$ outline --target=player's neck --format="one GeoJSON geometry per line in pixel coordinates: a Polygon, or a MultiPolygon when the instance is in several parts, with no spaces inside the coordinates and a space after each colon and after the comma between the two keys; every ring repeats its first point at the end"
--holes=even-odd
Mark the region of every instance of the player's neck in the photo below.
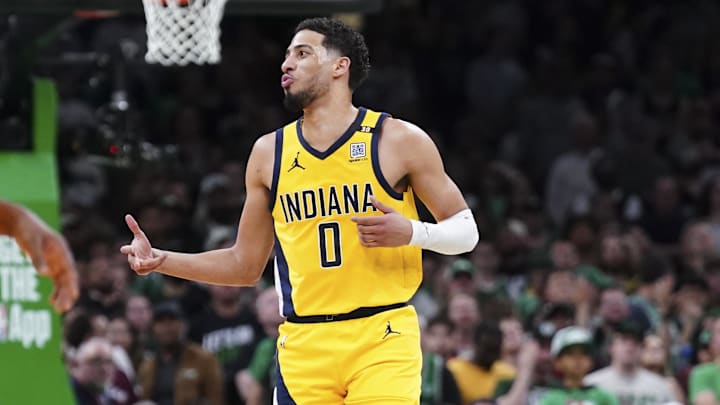
{"type": "Polygon", "coordinates": [[[358,110],[352,103],[351,94],[337,93],[330,92],[317,100],[303,110],[302,124],[303,134],[308,140],[313,139],[322,140],[333,139],[341,136],[356,118],[358,110]]]}

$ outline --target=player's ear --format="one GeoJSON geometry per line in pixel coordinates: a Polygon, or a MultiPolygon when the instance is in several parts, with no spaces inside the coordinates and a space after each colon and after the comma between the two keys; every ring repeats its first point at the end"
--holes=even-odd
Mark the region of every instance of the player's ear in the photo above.
{"type": "Polygon", "coordinates": [[[349,57],[345,56],[340,56],[335,62],[333,66],[333,77],[339,77],[349,72],[351,62],[349,57]]]}

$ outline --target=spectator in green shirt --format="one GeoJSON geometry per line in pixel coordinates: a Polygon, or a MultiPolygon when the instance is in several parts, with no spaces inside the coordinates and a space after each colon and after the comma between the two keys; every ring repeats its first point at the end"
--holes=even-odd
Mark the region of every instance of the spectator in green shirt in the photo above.
{"type": "Polygon", "coordinates": [[[583,379],[592,367],[592,336],[585,328],[570,326],[557,331],[551,343],[551,353],[554,358],[554,366],[562,376],[562,386],[548,390],[540,400],[540,405],[563,405],[576,403],[586,405],[618,405],[617,398],[608,392],[599,388],[583,385],[583,379]]]}
{"type": "Polygon", "coordinates": [[[720,317],[717,317],[712,320],[710,331],[711,335],[709,345],[709,349],[714,359],[713,361],[694,367],[690,375],[689,386],[690,402],[694,405],[716,405],[720,404],[720,317]]]}

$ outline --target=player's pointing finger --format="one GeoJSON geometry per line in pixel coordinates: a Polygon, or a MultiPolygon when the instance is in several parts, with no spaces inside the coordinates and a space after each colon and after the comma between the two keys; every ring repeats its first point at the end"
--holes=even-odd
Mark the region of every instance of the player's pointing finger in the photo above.
{"type": "Polygon", "coordinates": [[[142,232],[137,222],[133,217],[132,215],[128,214],[125,216],[125,220],[128,227],[134,235],[138,236],[142,234],[142,232]]]}

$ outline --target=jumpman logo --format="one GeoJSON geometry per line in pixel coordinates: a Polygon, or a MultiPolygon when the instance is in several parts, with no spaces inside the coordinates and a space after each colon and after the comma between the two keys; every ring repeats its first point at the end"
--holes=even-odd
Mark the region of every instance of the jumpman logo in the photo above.
{"type": "Polygon", "coordinates": [[[385,334],[382,339],[384,340],[386,338],[391,334],[400,334],[402,333],[392,330],[389,320],[387,323],[385,334]]]}
{"type": "Polygon", "coordinates": [[[291,166],[288,170],[289,173],[292,169],[299,168],[303,170],[306,168],[301,165],[300,164],[298,160],[299,156],[299,152],[297,152],[297,154],[291,166]]]}

